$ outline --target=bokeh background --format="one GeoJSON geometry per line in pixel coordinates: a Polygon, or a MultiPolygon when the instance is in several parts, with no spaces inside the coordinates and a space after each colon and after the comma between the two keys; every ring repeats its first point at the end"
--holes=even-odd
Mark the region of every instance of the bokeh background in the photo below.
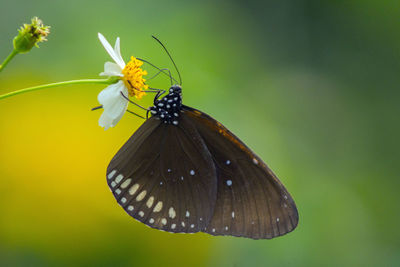
{"type": "MultiPolygon", "coordinates": [[[[399,160],[400,2],[391,0],[376,1],[356,0],[325,1],[303,0],[261,1],[106,1],[15,0],[0,2],[0,59],[5,58],[11,50],[11,41],[18,27],[37,15],[52,28],[48,41],[25,55],[18,55],[0,75],[0,93],[45,83],[82,78],[96,78],[109,58],[97,39],[97,32],[102,32],[112,43],[118,35],[121,39],[122,53],[127,60],[132,55],[148,59],[159,66],[173,68],[165,53],[149,35],[155,34],[168,46],[183,75],[184,103],[204,111],[216,118],[236,134],[267,162],[290,191],[298,205],[300,220],[298,228],[288,235],[271,240],[253,240],[229,237],[214,237],[204,234],[185,235],[167,233],[151,229],[129,217],[116,203],[106,184],[105,171],[111,158],[143,121],[127,114],[116,127],[105,132],[97,123],[101,111],[89,111],[97,104],[97,94],[104,88],[100,85],[74,86],[56,88],[13,97],[0,102],[0,266],[400,266],[399,160]]],[[[150,83],[155,87],[168,88],[169,79],[159,78],[150,83]]],[[[148,106],[152,100],[149,95],[141,103],[148,106]]]]}

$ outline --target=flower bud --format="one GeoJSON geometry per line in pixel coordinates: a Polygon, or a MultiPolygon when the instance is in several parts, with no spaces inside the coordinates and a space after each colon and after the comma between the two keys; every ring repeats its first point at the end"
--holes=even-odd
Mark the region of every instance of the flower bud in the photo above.
{"type": "Polygon", "coordinates": [[[50,26],[44,26],[41,20],[36,17],[35,16],[32,20],[31,24],[26,24],[18,30],[19,34],[14,38],[13,42],[15,50],[19,53],[25,53],[29,52],[32,48],[34,46],[38,47],[37,43],[45,41],[47,36],[50,32],[49,30],[50,26]]]}

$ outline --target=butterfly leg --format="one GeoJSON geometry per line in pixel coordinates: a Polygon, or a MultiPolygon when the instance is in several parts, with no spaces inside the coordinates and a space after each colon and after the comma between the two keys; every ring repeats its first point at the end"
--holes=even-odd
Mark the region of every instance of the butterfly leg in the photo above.
{"type": "Polygon", "coordinates": [[[101,105],[99,106],[97,106],[91,109],[91,111],[98,110],[98,109],[102,109],[104,107],[101,105]]]}
{"type": "Polygon", "coordinates": [[[156,95],[153,101],[154,102],[162,95],[166,92],[165,90],[161,89],[160,90],[156,95]]]}
{"type": "Polygon", "coordinates": [[[121,92],[120,92],[123,98],[124,98],[130,102],[130,103],[135,105],[141,108],[142,108],[142,109],[147,111],[148,109],[132,101],[126,96],[121,92]]]}
{"type": "MultiPolygon", "coordinates": [[[[147,119],[146,118],[132,111],[128,110],[126,111],[134,115],[143,119],[147,119]]],[[[95,107],[91,109],[92,111],[96,110],[101,109],[104,107],[101,105],[96,107],[95,107]]],[[[148,112],[147,111],[146,117],[149,117],[147,116],[148,112]]]]}
{"type": "Polygon", "coordinates": [[[147,119],[147,116],[148,112],[147,110],[146,117],[146,118],[132,111],[128,110],[125,110],[128,112],[138,117],[143,119],[147,119]]]}
{"type": "Polygon", "coordinates": [[[156,93],[156,95],[154,99],[154,101],[156,100],[167,91],[163,89],[151,88],[149,89],[151,90],[143,90],[143,92],[156,93]]]}

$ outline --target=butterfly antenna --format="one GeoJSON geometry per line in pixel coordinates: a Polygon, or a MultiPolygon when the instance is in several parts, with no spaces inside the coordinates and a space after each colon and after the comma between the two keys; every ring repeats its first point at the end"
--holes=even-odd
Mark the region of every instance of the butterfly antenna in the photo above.
{"type": "Polygon", "coordinates": [[[152,39],[153,37],[163,48],[171,60],[178,74],[180,82],[179,84],[182,85],[182,79],[179,71],[176,64],[175,63],[172,57],[164,45],[159,39],[152,35],[152,39]]]}
{"type": "MultiPolygon", "coordinates": [[[[172,83],[172,80],[174,80],[176,82],[178,81],[173,77],[172,76],[170,71],[168,70],[170,69],[162,69],[156,66],[150,62],[146,60],[141,58],[137,58],[137,59],[146,63],[155,68],[160,72],[168,76],[169,77],[170,77],[172,83]],[[168,71],[168,75],[166,72],[164,71],[168,71]]],[[[171,82],[171,86],[172,84],[171,82]]]]}

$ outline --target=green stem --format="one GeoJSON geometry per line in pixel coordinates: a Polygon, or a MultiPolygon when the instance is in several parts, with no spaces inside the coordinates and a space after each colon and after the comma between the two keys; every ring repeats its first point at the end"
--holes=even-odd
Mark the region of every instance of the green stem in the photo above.
{"type": "Polygon", "coordinates": [[[4,69],[7,64],[14,58],[14,56],[18,54],[17,50],[14,49],[3,62],[0,66],[0,72],[4,69]]]}
{"type": "Polygon", "coordinates": [[[0,100],[13,96],[34,91],[39,90],[55,87],[67,85],[86,84],[112,84],[114,83],[119,79],[115,77],[111,77],[107,79],[89,79],[75,80],[59,82],[36,86],[23,89],[0,95],[0,100]]]}

